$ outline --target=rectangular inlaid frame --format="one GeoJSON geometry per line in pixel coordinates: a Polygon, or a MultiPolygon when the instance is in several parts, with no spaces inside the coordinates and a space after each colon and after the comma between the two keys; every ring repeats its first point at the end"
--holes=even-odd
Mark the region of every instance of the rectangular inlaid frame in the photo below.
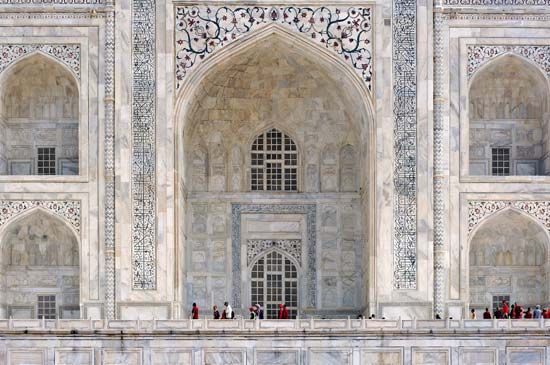
{"type": "Polygon", "coordinates": [[[306,245],[307,249],[306,280],[306,305],[315,309],[317,303],[316,299],[317,287],[316,241],[316,227],[317,207],[313,204],[247,204],[233,203],[231,207],[231,226],[232,272],[233,304],[235,308],[240,308],[242,291],[241,282],[242,262],[241,253],[241,222],[242,214],[252,213],[253,214],[263,213],[268,214],[306,214],[307,236],[306,245]]]}

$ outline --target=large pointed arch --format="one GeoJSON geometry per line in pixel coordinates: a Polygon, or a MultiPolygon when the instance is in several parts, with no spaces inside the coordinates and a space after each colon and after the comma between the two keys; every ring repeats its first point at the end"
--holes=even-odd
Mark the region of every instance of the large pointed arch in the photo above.
{"type": "Polygon", "coordinates": [[[466,288],[465,292],[470,308],[482,309],[486,307],[496,307],[504,299],[517,303],[523,306],[532,306],[546,302],[549,294],[545,284],[548,273],[548,267],[550,247],[550,236],[548,230],[537,219],[522,211],[513,207],[508,207],[484,218],[472,232],[464,248],[464,267],[467,271],[465,284],[466,288]]]}
{"type": "Polygon", "coordinates": [[[43,315],[46,319],[63,318],[80,318],[82,264],[82,251],[80,238],[71,225],[62,218],[40,207],[28,210],[11,220],[0,232],[0,276],[4,276],[11,282],[11,286],[0,288],[0,316],[12,316],[16,318],[39,318],[43,315]],[[17,280],[22,276],[26,280],[17,280]]]}
{"type": "MultiPolygon", "coordinates": [[[[336,141],[334,145],[349,144],[357,145],[361,174],[361,185],[365,190],[347,196],[360,205],[370,211],[374,210],[375,204],[373,191],[375,184],[363,182],[375,180],[374,128],[373,107],[368,87],[354,69],[331,51],[313,43],[302,35],[274,23],[246,35],[212,53],[189,72],[183,80],[176,98],[174,121],[175,159],[176,223],[176,252],[183,253],[184,249],[199,251],[208,250],[207,244],[194,244],[193,219],[197,220],[196,229],[201,230],[203,237],[208,215],[217,216],[221,210],[215,212],[202,200],[210,195],[200,191],[190,191],[186,177],[190,152],[189,148],[205,139],[206,134],[199,133],[199,139],[195,138],[195,127],[205,120],[198,117],[193,108],[198,100],[210,101],[201,98],[207,85],[222,86],[210,80],[230,82],[233,75],[231,67],[239,67],[250,57],[257,61],[266,47],[273,48],[270,58],[285,56],[289,59],[313,65],[323,81],[330,82],[329,95],[338,94],[339,101],[347,107],[341,109],[346,115],[345,128],[340,128],[346,136],[336,141]],[[221,72],[230,69],[227,73],[221,72]]],[[[228,214],[227,222],[231,221],[232,246],[226,251],[232,254],[232,267],[228,267],[231,278],[226,281],[225,288],[233,288],[233,293],[226,292],[227,297],[233,298],[233,303],[240,307],[245,284],[241,284],[241,274],[246,273],[241,268],[239,249],[241,239],[234,239],[236,214],[228,214]]],[[[185,254],[186,264],[177,265],[176,282],[180,283],[176,296],[182,298],[188,293],[194,298],[203,294],[205,285],[213,285],[194,280],[197,271],[193,269],[192,255],[185,254]],[[191,287],[196,283],[198,295],[194,295],[194,289],[185,291],[186,280],[191,287]]],[[[311,253],[309,261],[304,304],[316,309],[317,303],[316,254],[311,253]]],[[[246,126],[245,133],[239,133],[239,141],[243,144],[255,138],[258,132],[273,126],[285,131],[289,123],[280,125],[276,120],[257,118],[260,122],[246,126]]],[[[368,213],[358,213],[365,222],[365,229],[359,233],[364,240],[348,241],[348,246],[374,242],[373,222],[375,215],[368,213]]],[[[304,214],[301,204],[292,196],[281,195],[280,205],[300,208],[296,214],[304,214]]],[[[307,250],[315,251],[316,239],[313,235],[303,239],[312,245],[307,250]]],[[[298,147],[300,151],[307,151],[305,140],[301,132],[298,147]]],[[[204,252],[198,252],[196,267],[202,267],[204,252]]],[[[248,191],[238,197],[245,205],[249,202],[248,191]]],[[[220,199],[216,202],[221,205],[225,196],[216,191],[220,199]]],[[[263,211],[259,214],[269,214],[269,210],[263,211]]],[[[335,201],[341,198],[334,193],[335,201]]],[[[363,302],[366,295],[357,300],[363,302]]],[[[211,274],[205,271],[203,277],[211,274]]],[[[232,145],[225,140],[225,145],[232,145]]],[[[318,170],[311,175],[319,174],[318,170]]],[[[293,73],[299,68],[293,68],[293,73]]],[[[362,248],[360,252],[368,251],[362,248]]]]}

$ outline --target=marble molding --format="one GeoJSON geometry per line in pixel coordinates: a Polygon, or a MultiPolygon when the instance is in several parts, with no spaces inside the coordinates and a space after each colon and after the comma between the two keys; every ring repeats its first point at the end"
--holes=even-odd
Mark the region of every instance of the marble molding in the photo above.
{"type": "Polygon", "coordinates": [[[510,7],[535,6],[550,6],[550,0],[443,0],[443,5],[454,6],[487,6],[510,7]]]}

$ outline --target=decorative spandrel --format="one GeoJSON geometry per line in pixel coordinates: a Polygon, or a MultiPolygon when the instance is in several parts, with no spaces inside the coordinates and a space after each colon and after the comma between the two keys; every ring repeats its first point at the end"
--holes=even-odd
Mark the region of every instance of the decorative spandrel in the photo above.
{"type": "Polygon", "coordinates": [[[467,72],[469,79],[485,64],[489,61],[499,56],[506,54],[512,54],[526,59],[538,66],[543,73],[550,77],[550,46],[546,45],[468,45],[468,64],[467,72]]]}
{"type": "Polygon", "coordinates": [[[393,268],[393,283],[395,289],[416,289],[417,276],[416,248],[417,232],[416,222],[417,214],[416,200],[417,196],[416,186],[417,142],[417,100],[417,81],[416,77],[417,61],[417,50],[416,27],[417,17],[416,0],[394,0],[393,9],[393,102],[394,124],[394,197],[393,268]]]}
{"type": "Polygon", "coordinates": [[[176,88],[180,87],[183,80],[194,67],[216,50],[233,42],[243,35],[273,23],[282,25],[292,31],[304,34],[314,42],[335,52],[359,74],[367,84],[369,91],[372,87],[372,9],[368,7],[336,7],[332,6],[310,7],[293,7],[227,6],[217,7],[200,5],[176,7],[176,33],[175,37],[176,57],[176,88]]]}
{"type": "Polygon", "coordinates": [[[537,220],[550,232],[550,201],[512,201],[498,200],[476,201],[468,201],[468,235],[483,221],[488,217],[507,208],[511,208],[523,212],[537,220]]]}
{"type": "Polygon", "coordinates": [[[40,208],[62,218],[70,224],[76,232],[80,232],[81,226],[81,202],[78,200],[0,200],[0,228],[13,218],[15,218],[25,212],[35,208],[40,208]]]}
{"type": "Polygon", "coordinates": [[[30,55],[33,53],[38,52],[52,57],[58,60],[69,68],[74,73],[77,78],[80,78],[81,62],[80,44],[0,44],[0,74],[11,65],[22,57],[30,55]]]}

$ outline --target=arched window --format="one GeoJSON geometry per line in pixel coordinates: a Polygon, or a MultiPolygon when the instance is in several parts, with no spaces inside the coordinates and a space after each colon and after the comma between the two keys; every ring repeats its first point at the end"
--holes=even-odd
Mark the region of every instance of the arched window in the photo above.
{"type": "Polygon", "coordinates": [[[73,75],[61,65],[47,57],[40,54],[35,54],[20,61],[2,76],[2,88],[0,92],[1,105],[0,110],[0,175],[79,175],[79,93],[77,81],[73,75]]]}
{"type": "Polygon", "coordinates": [[[286,304],[291,319],[296,318],[298,305],[298,277],[296,267],[292,261],[282,254],[276,251],[271,251],[259,259],[253,266],[251,273],[251,300],[253,304],[258,303],[264,307],[265,311],[265,318],[269,319],[278,318],[278,304],[286,304]]]}
{"type": "Polygon", "coordinates": [[[12,223],[6,229],[0,244],[0,282],[4,281],[8,282],[10,286],[0,287],[0,317],[53,319],[58,318],[69,319],[80,318],[80,271],[79,248],[77,238],[71,230],[59,219],[41,211],[36,211],[12,223]]]}
{"type": "Polygon", "coordinates": [[[274,128],[263,133],[257,137],[252,145],[251,158],[251,191],[297,191],[297,146],[289,136],[274,128]]]}

